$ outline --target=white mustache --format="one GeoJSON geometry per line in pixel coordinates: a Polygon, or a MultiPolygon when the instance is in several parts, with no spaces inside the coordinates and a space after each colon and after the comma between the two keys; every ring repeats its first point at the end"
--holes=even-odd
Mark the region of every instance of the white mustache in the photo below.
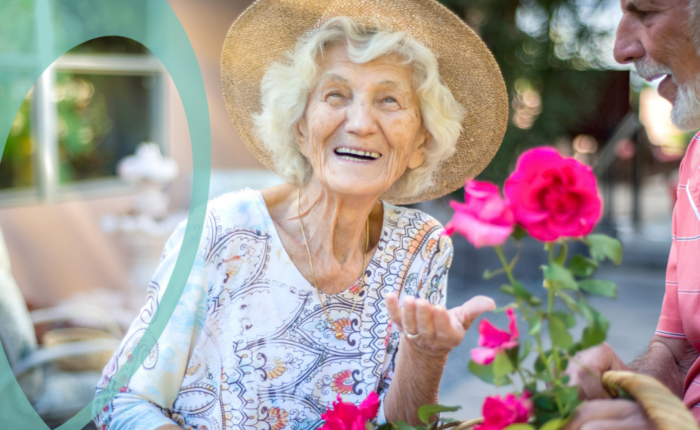
{"type": "Polygon", "coordinates": [[[664,75],[670,75],[673,79],[673,74],[670,68],[660,63],[658,63],[648,58],[634,61],[635,67],[638,73],[642,78],[647,80],[664,75]]]}

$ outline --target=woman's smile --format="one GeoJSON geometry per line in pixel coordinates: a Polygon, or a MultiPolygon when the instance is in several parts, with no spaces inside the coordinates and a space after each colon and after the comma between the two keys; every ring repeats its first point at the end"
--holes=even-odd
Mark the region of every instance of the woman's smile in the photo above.
{"type": "Polygon", "coordinates": [[[368,149],[359,149],[361,148],[343,146],[337,148],[333,151],[336,157],[343,162],[348,162],[369,164],[374,162],[381,158],[382,154],[368,149]]]}

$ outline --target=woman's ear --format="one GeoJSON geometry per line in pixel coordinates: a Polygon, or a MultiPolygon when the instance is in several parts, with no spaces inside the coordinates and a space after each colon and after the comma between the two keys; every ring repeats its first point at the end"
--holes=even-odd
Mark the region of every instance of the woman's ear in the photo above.
{"type": "Polygon", "coordinates": [[[303,155],[306,144],[308,139],[308,130],[306,121],[305,116],[301,116],[303,117],[293,125],[293,132],[297,143],[303,155]]]}
{"type": "Polygon", "coordinates": [[[426,128],[424,132],[425,133],[421,133],[423,139],[417,141],[417,145],[414,149],[410,157],[409,162],[407,168],[413,169],[418,167],[423,164],[428,145],[429,145],[433,138],[432,134],[426,128]]]}

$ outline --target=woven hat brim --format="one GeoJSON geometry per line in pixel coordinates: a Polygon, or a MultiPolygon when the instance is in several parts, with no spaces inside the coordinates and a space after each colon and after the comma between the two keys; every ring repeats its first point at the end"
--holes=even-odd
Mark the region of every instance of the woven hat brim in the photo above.
{"type": "Polygon", "coordinates": [[[335,17],[347,16],[361,23],[396,31],[402,31],[428,47],[437,57],[441,77],[456,99],[466,110],[462,133],[458,141],[455,154],[440,164],[433,175],[434,184],[418,195],[400,199],[383,198],[391,204],[408,204],[437,198],[462,187],[467,178],[474,178],[486,167],[498,150],[506,129],[508,117],[508,97],[500,70],[490,51],[478,36],[457,16],[434,0],[258,0],[241,15],[230,28],[222,51],[221,72],[224,95],[228,113],[246,146],[259,161],[275,172],[272,156],[264,147],[255,130],[253,114],[261,111],[261,80],[271,64],[287,61],[287,54],[292,51],[302,35],[335,17]]]}

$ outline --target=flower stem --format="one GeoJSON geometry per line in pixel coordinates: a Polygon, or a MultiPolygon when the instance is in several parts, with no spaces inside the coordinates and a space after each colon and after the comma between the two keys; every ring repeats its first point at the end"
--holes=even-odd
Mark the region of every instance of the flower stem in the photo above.
{"type": "MultiPolygon", "coordinates": [[[[555,363],[554,371],[556,379],[558,379],[560,375],[559,373],[561,364],[558,351],[556,347],[552,341],[552,352],[555,363]]],[[[548,302],[547,319],[553,312],[553,307],[555,298],[554,294],[554,290],[551,285],[548,284],[548,302]]],[[[549,265],[555,263],[554,254],[554,243],[547,243],[545,246],[548,251],[549,259],[549,265]]],[[[566,246],[564,243],[560,252],[565,260],[566,246]]]]}
{"type": "Polygon", "coordinates": [[[494,249],[498,256],[503,266],[503,270],[504,270],[512,286],[513,285],[517,282],[516,281],[514,277],[513,277],[510,264],[507,261],[504,255],[500,246],[495,246],[494,249]]]}

